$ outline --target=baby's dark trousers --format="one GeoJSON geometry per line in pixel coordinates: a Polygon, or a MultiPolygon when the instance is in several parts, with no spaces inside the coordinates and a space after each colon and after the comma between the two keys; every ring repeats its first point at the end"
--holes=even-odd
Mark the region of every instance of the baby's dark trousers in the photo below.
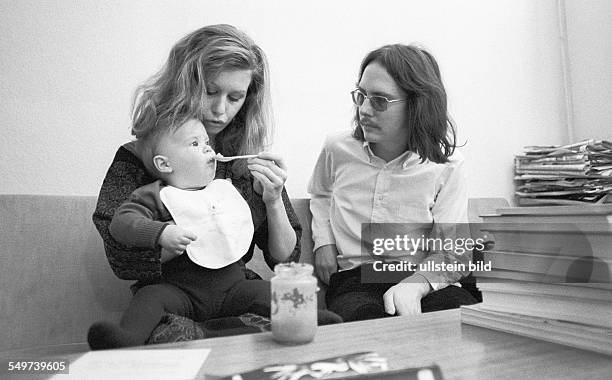
{"type": "Polygon", "coordinates": [[[255,313],[269,317],[270,307],[270,282],[261,280],[247,280],[242,266],[237,263],[218,269],[211,269],[200,267],[193,262],[184,254],[172,261],[172,265],[165,268],[163,279],[155,283],[144,286],[137,290],[121,320],[120,327],[130,332],[140,342],[144,343],[165,313],[171,313],[189,318],[195,321],[204,321],[214,318],[236,316],[249,312],[255,313]]]}

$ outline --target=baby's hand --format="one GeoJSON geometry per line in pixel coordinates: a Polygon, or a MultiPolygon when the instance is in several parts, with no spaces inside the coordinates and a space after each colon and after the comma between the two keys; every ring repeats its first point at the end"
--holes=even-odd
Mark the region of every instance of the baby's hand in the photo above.
{"type": "Polygon", "coordinates": [[[159,245],[164,248],[168,251],[177,255],[179,255],[183,253],[188,245],[193,241],[197,240],[197,235],[174,224],[170,224],[163,230],[159,238],[159,245]]]}

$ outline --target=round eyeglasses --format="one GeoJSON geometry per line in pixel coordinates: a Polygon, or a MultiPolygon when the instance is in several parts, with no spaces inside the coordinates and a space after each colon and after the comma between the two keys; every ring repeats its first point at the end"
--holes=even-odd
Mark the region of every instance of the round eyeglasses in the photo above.
{"type": "Polygon", "coordinates": [[[393,103],[405,101],[408,99],[389,99],[383,96],[375,95],[370,96],[365,94],[362,90],[357,88],[350,92],[352,97],[353,103],[359,107],[363,104],[366,98],[369,100],[371,105],[374,110],[382,112],[382,111],[386,111],[390,103],[393,103]]]}

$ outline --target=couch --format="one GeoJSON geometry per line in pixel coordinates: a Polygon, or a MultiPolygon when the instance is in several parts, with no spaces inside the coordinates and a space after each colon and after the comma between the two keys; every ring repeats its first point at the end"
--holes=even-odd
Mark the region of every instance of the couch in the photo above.
{"type": "MultiPolygon", "coordinates": [[[[86,342],[87,329],[94,321],[103,320],[118,321],[132,296],[128,286],[133,282],[117,279],[108,265],[101,240],[91,218],[96,202],[96,196],[64,196],[0,194],[0,240],[1,244],[0,265],[0,351],[50,345],[71,344],[84,351],[88,349],[86,342]]],[[[310,226],[311,217],[308,199],[293,199],[292,203],[303,226],[301,261],[312,263],[312,244],[310,226]]],[[[494,198],[470,199],[470,220],[478,221],[478,215],[507,204],[504,199],[494,198]]],[[[248,266],[266,279],[271,278],[272,272],[266,265],[260,253],[256,253],[248,266]]]]}

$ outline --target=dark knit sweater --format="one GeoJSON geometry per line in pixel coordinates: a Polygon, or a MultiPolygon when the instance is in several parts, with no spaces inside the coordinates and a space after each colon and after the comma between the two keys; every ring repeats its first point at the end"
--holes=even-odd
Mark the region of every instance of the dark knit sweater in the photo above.
{"type": "MultiPolygon", "coordinates": [[[[167,263],[161,264],[161,249],[135,248],[129,248],[115,241],[109,232],[109,226],[115,211],[137,188],[157,180],[148,174],[141,160],[124,147],[120,147],[117,152],[103,182],[93,217],[93,221],[103,240],[108,262],[117,277],[127,280],[136,280],[141,282],[136,286],[158,281],[161,277],[167,263]]],[[[260,195],[253,190],[253,176],[240,177],[232,173],[231,162],[227,163],[218,162],[216,178],[231,179],[233,184],[246,201],[250,208],[255,229],[251,246],[241,260],[246,264],[252,257],[255,243],[262,251],[266,262],[271,269],[279,262],[270,255],[268,247],[268,228],[265,205],[260,195]]],[[[297,240],[294,250],[286,261],[298,261],[300,256],[301,225],[293,209],[285,189],[282,190],[282,198],[289,221],[295,232],[297,240]]]]}

